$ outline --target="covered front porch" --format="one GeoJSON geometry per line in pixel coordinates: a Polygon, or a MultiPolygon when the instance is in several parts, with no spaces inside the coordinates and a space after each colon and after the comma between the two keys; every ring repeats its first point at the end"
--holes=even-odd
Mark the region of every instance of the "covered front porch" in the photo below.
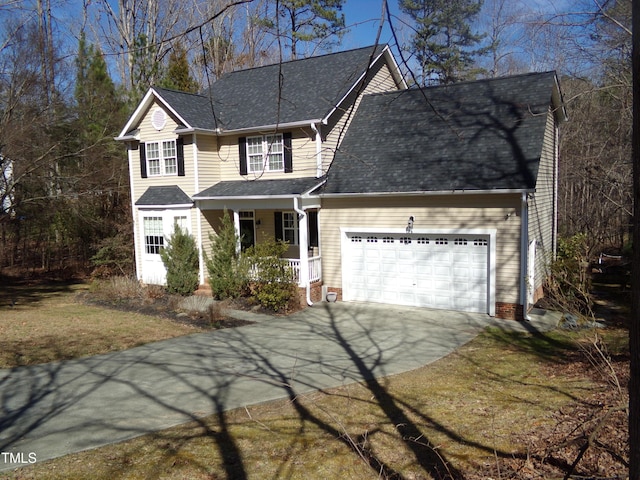
{"type": "MultiPolygon", "coordinates": [[[[210,248],[209,234],[216,235],[220,230],[225,212],[232,217],[236,233],[240,240],[237,246],[239,253],[255,245],[272,240],[286,242],[289,246],[283,257],[287,262],[291,270],[293,279],[300,287],[307,287],[312,283],[322,281],[322,260],[319,240],[318,219],[320,204],[319,198],[310,194],[322,183],[320,179],[310,179],[306,179],[221,182],[193,197],[200,213],[198,222],[199,238],[203,239],[202,249],[208,252],[210,248]]],[[[206,283],[204,264],[201,260],[201,283],[206,283]]]]}

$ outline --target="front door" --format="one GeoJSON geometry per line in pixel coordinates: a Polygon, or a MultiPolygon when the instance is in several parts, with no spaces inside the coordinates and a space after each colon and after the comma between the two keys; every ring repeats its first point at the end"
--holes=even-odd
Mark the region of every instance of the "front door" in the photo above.
{"type": "Polygon", "coordinates": [[[253,211],[240,211],[239,214],[240,229],[241,243],[241,250],[244,251],[249,248],[255,246],[255,220],[253,211]]]}
{"type": "Polygon", "coordinates": [[[162,261],[160,254],[165,245],[164,217],[161,211],[153,214],[144,214],[143,219],[142,275],[142,282],[149,284],[156,284],[163,285],[166,281],[166,270],[162,261]]]}

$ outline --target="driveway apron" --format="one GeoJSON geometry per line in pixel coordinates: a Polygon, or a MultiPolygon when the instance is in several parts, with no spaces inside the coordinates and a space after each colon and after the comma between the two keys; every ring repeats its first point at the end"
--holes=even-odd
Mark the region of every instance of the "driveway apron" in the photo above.
{"type": "Polygon", "coordinates": [[[356,303],[324,303],[287,317],[276,317],[248,326],[192,335],[154,343],[131,349],[82,359],[0,371],[0,471],[27,464],[34,459],[40,461],[121,441],[220,412],[317,390],[405,372],[433,362],[469,341],[492,321],[485,315],[356,303]]]}

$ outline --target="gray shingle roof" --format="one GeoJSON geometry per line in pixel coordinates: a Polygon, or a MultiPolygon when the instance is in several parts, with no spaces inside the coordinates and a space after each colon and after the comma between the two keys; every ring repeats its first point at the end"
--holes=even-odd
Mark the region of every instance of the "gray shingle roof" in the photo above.
{"type": "Polygon", "coordinates": [[[303,194],[313,189],[323,182],[324,178],[296,178],[292,179],[261,180],[251,181],[242,180],[236,181],[226,181],[220,182],[195,195],[193,199],[199,199],[217,197],[252,197],[279,196],[286,197],[303,194]]]}
{"type": "Polygon", "coordinates": [[[154,88],[160,95],[185,121],[190,126],[194,128],[207,129],[211,130],[215,128],[215,123],[210,102],[207,96],[154,87],[154,88]]]}
{"type": "Polygon", "coordinates": [[[328,173],[328,180],[322,192],[331,194],[470,190],[531,189],[535,187],[547,116],[555,81],[555,73],[548,72],[470,82],[367,96],[363,99],[328,173]]]}
{"type": "Polygon", "coordinates": [[[150,186],[139,199],[135,203],[136,206],[175,205],[181,205],[192,204],[193,202],[189,196],[181,189],[179,187],[174,185],[174,186],[150,186]]]}
{"type": "Polygon", "coordinates": [[[154,88],[191,127],[212,130],[216,128],[231,130],[323,119],[350,90],[361,75],[365,72],[373,54],[379,55],[385,46],[362,48],[228,73],[214,83],[209,92],[199,95],[158,88],[154,88]]]}

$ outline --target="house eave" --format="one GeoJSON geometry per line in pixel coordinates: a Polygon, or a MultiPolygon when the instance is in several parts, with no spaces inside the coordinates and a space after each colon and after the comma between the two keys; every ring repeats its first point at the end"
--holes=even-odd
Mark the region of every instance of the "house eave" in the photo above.
{"type": "Polygon", "coordinates": [[[321,193],[317,195],[323,198],[347,198],[358,197],[362,198],[400,196],[433,196],[456,195],[483,195],[535,193],[535,189],[493,189],[491,190],[452,190],[430,191],[387,192],[346,193],[321,193]]]}
{"type": "Polygon", "coordinates": [[[151,86],[121,132],[115,140],[130,140],[126,134],[133,129],[133,126],[139,124],[148,108],[152,105],[154,99],[156,100],[173,115],[177,118],[180,123],[190,128],[189,124],[178,113],[161,95],[161,94],[152,87],[151,86]]]}
{"type": "Polygon", "coordinates": [[[306,190],[300,193],[291,193],[271,195],[208,195],[204,196],[196,194],[192,198],[196,201],[220,201],[255,200],[277,200],[299,198],[318,198],[318,195],[312,193],[326,183],[326,179],[323,179],[306,190]]]}
{"type": "Polygon", "coordinates": [[[139,136],[137,135],[124,135],[122,136],[114,137],[114,140],[117,141],[139,141],[139,136]]]}
{"type": "Polygon", "coordinates": [[[178,128],[174,130],[174,133],[178,135],[198,134],[211,135],[220,135],[220,129],[207,129],[201,128],[185,127],[183,128],[178,128]]]}
{"type": "Polygon", "coordinates": [[[222,136],[236,135],[246,133],[265,131],[272,131],[289,129],[294,128],[307,127],[314,123],[316,124],[323,121],[322,119],[310,119],[308,120],[298,121],[294,122],[280,123],[266,125],[246,127],[245,128],[225,130],[223,129],[218,129],[216,134],[222,136]]]}
{"type": "Polygon", "coordinates": [[[192,203],[186,203],[184,204],[174,204],[168,205],[164,204],[152,205],[140,205],[134,204],[137,209],[152,210],[163,210],[169,208],[169,207],[173,209],[180,208],[191,208],[195,205],[192,203]]]}

